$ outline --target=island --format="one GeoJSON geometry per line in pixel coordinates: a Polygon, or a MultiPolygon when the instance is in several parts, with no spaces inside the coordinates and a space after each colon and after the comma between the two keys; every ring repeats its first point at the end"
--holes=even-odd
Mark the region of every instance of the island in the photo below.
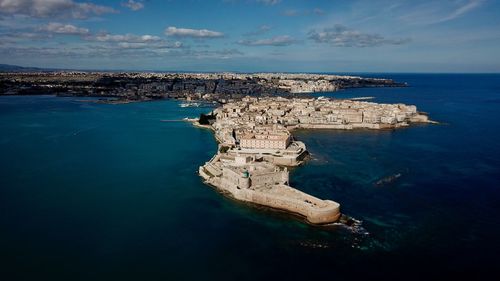
{"type": "Polygon", "coordinates": [[[206,183],[216,188],[223,193],[237,200],[284,211],[305,218],[308,223],[320,225],[334,223],[341,217],[340,204],[331,200],[323,200],[289,186],[289,168],[298,166],[303,163],[308,154],[306,144],[293,138],[292,131],[296,129],[341,129],[345,130],[358,129],[394,129],[408,126],[413,123],[431,123],[427,115],[418,111],[415,105],[395,104],[383,104],[353,100],[338,100],[326,98],[290,98],[274,97],[268,98],[245,97],[241,100],[225,104],[208,115],[204,115],[194,124],[213,130],[218,144],[218,151],[211,159],[199,168],[199,174],[206,183]]]}

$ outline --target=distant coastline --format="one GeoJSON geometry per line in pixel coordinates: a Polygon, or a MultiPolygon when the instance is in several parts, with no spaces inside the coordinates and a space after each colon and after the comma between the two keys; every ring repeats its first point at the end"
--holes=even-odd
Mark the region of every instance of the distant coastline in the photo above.
{"type": "Polygon", "coordinates": [[[349,88],[390,87],[404,87],[408,84],[388,79],[341,75],[296,73],[164,73],[130,72],[111,73],[105,72],[55,71],[44,72],[20,72],[0,72],[0,95],[32,95],[55,94],[59,96],[92,97],[100,98],[102,103],[125,103],[137,101],[144,101],[169,98],[190,101],[210,102],[222,104],[239,100],[245,96],[264,97],[282,96],[287,97],[304,97],[311,93],[332,92],[349,88]]]}

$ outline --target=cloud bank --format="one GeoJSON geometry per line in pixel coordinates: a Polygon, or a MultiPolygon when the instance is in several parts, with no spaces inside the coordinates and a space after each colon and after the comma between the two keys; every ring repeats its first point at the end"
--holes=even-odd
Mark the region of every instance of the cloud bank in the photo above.
{"type": "Polygon", "coordinates": [[[53,22],[39,28],[39,31],[45,31],[51,33],[69,35],[86,35],[90,33],[89,29],[85,28],[81,28],[70,24],[65,24],[53,22]]]}
{"type": "Polygon", "coordinates": [[[311,30],[308,34],[308,38],[316,42],[317,43],[328,44],[335,47],[374,47],[384,45],[399,45],[407,43],[411,41],[409,38],[399,39],[392,39],[386,38],[378,34],[363,33],[349,28],[342,25],[338,24],[329,28],[325,28],[319,31],[317,30],[311,30]]]}
{"type": "Polygon", "coordinates": [[[142,9],[144,8],[144,4],[140,1],[128,0],[127,2],[123,2],[120,4],[124,7],[128,8],[133,11],[137,11],[142,9]]]}
{"type": "Polygon", "coordinates": [[[296,40],[290,36],[286,35],[282,35],[284,36],[278,36],[270,38],[264,39],[248,40],[250,39],[242,40],[238,41],[237,43],[241,45],[248,46],[288,46],[293,44],[297,42],[297,40],[296,40]]]}
{"type": "Polygon", "coordinates": [[[219,38],[224,36],[225,35],[221,32],[213,31],[205,29],[195,29],[183,28],[179,28],[172,26],[165,28],[165,34],[168,36],[182,37],[199,38],[219,38]]]}
{"type": "Polygon", "coordinates": [[[72,0],[0,0],[0,14],[7,15],[22,15],[37,18],[65,18],[84,19],[94,15],[100,15],[108,13],[117,13],[117,11],[110,7],[95,4],[87,2],[75,2],[72,0]]]}

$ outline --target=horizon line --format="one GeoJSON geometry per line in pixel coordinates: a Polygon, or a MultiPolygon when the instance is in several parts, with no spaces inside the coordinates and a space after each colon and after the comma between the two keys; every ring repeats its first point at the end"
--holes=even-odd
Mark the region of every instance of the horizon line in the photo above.
{"type": "MultiPolygon", "coordinates": [[[[108,69],[76,68],[45,67],[33,66],[26,66],[0,63],[0,65],[30,69],[37,69],[37,71],[26,71],[30,72],[73,71],[90,72],[122,72],[157,73],[240,73],[244,74],[261,73],[276,73],[305,74],[330,74],[334,75],[343,74],[474,74],[478,75],[485,74],[500,74],[500,71],[496,72],[457,72],[425,71],[250,71],[228,70],[199,71],[189,70],[161,70],[145,69],[141,70],[135,69],[116,69],[112,68],[108,69]]],[[[0,72],[14,72],[7,70],[0,70],[0,72]]],[[[20,70],[16,72],[22,72],[22,68],[20,70]]]]}

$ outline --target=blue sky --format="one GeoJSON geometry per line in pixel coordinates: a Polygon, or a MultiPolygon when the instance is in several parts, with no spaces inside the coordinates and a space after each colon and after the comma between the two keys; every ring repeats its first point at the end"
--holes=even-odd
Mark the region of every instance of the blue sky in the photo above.
{"type": "Polygon", "coordinates": [[[0,63],[28,66],[86,69],[214,71],[355,72],[500,72],[500,1],[492,0],[246,0],[120,0],[113,1],[82,0],[0,0],[0,63]]]}

